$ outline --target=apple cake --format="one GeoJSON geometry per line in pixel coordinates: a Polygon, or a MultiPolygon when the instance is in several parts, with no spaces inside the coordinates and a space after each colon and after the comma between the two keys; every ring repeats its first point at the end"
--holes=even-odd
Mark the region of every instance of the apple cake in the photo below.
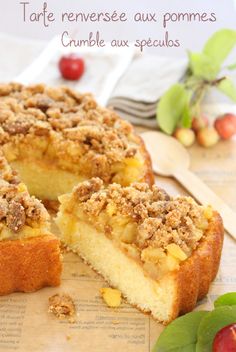
{"type": "Polygon", "coordinates": [[[115,112],[99,106],[89,94],[81,94],[67,87],[50,87],[40,84],[27,87],[17,83],[0,84],[0,147],[11,166],[18,171],[21,179],[27,186],[30,194],[42,199],[51,200],[56,200],[59,195],[70,192],[77,183],[92,177],[99,177],[107,184],[115,182],[125,186],[135,181],[139,182],[144,181],[152,185],[154,180],[149,156],[140,137],[135,134],[132,125],[119,118],[115,112]]]}
{"type": "Polygon", "coordinates": [[[59,197],[60,207],[56,222],[60,230],[61,241],[78,254],[109,282],[112,286],[119,289],[128,302],[145,312],[150,312],[155,319],[166,324],[182,313],[186,313],[194,308],[198,299],[203,298],[208,291],[209,287],[217,272],[221,253],[223,238],[223,229],[220,215],[209,206],[205,207],[199,205],[190,197],[180,197],[172,198],[166,192],[154,185],[150,187],[147,183],[136,182],[129,186],[124,186],[115,183],[107,186],[100,178],[93,178],[77,185],[71,194],[66,194],[59,197]]]}
{"type": "Polygon", "coordinates": [[[59,240],[55,236],[50,233],[50,227],[49,216],[46,210],[39,200],[30,196],[24,183],[22,183],[16,173],[12,170],[4,157],[0,154],[0,295],[11,293],[16,291],[31,292],[46,286],[54,286],[59,285],[62,266],[61,264],[59,240]]]}

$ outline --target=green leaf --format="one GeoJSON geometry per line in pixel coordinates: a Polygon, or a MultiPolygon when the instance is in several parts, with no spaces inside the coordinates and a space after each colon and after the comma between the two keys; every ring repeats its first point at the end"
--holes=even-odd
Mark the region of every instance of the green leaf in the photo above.
{"type": "Polygon", "coordinates": [[[192,119],[191,112],[189,106],[189,104],[185,104],[187,105],[185,106],[182,114],[180,123],[182,127],[186,128],[190,128],[192,123],[192,119]]]}
{"type": "Polygon", "coordinates": [[[200,323],[198,330],[197,339],[196,352],[212,352],[212,346],[214,338],[217,332],[224,327],[228,325],[236,322],[236,306],[222,306],[216,308],[211,312],[204,316],[200,323]]]}
{"type": "Polygon", "coordinates": [[[232,70],[236,69],[236,63],[232,64],[231,64],[225,67],[229,70],[232,70]]]}
{"type": "Polygon", "coordinates": [[[217,87],[219,90],[234,101],[236,102],[236,88],[232,80],[227,77],[218,84],[217,87]]]}
{"type": "Polygon", "coordinates": [[[204,316],[208,314],[208,312],[202,311],[195,312],[189,313],[175,320],[167,326],[161,334],[156,343],[152,351],[153,352],[194,352],[197,339],[197,333],[199,325],[204,316]]]}
{"type": "Polygon", "coordinates": [[[210,38],[206,43],[203,49],[203,53],[210,58],[210,60],[214,61],[214,63],[220,67],[233,48],[236,44],[236,31],[234,30],[226,29],[222,29],[213,34],[210,38]]]}
{"type": "Polygon", "coordinates": [[[220,71],[220,67],[219,64],[218,64],[205,54],[203,53],[194,53],[190,52],[189,55],[189,62],[190,68],[194,76],[208,80],[212,80],[216,78],[219,71],[220,71]]]}
{"type": "Polygon", "coordinates": [[[231,292],[227,293],[218,297],[215,301],[214,304],[215,307],[223,306],[227,306],[236,305],[236,292],[231,292]]]}
{"type": "Polygon", "coordinates": [[[157,119],[160,127],[164,132],[168,134],[172,134],[179,121],[188,102],[189,96],[187,92],[182,84],[175,84],[162,96],[158,104],[157,109],[157,119]]]}

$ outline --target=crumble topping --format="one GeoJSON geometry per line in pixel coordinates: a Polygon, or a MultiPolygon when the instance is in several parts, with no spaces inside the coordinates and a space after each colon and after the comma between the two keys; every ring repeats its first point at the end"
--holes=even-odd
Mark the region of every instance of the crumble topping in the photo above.
{"type": "MultiPolygon", "coordinates": [[[[20,145],[27,145],[32,148],[36,142],[35,137],[41,139],[46,137],[47,145],[41,145],[44,158],[50,157],[63,168],[69,170],[73,165],[78,167],[78,160],[83,172],[87,172],[87,176],[99,176],[106,182],[110,182],[116,171],[113,171],[114,164],[141,155],[140,142],[138,137],[133,134],[133,128],[128,122],[121,120],[115,112],[99,106],[90,94],[81,94],[66,87],[51,88],[41,84],[26,87],[18,83],[0,84],[0,145],[4,146],[4,154],[8,147],[12,149],[20,145]],[[62,164],[62,160],[69,161],[62,164]]],[[[11,151],[10,158],[17,158],[11,151]]]]}
{"type": "Polygon", "coordinates": [[[71,318],[74,316],[76,311],[74,302],[70,296],[66,294],[56,294],[50,297],[49,298],[49,307],[48,311],[53,314],[58,318],[60,319],[71,318]]]}
{"type": "Polygon", "coordinates": [[[87,217],[92,219],[94,224],[93,216],[97,216],[100,222],[104,219],[99,215],[107,213],[110,219],[109,224],[106,221],[106,227],[109,227],[108,236],[112,233],[112,226],[122,223],[122,232],[119,240],[136,246],[142,253],[142,257],[155,256],[159,253],[160,258],[163,251],[167,251],[168,245],[174,244],[188,255],[195,249],[208,226],[208,220],[206,214],[206,208],[197,204],[192,198],[180,196],[176,198],[172,198],[163,190],[155,185],[150,188],[146,183],[134,183],[130,186],[124,187],[118,184],[111,184],[105,187],[102,181],[98,178],[94,178],[88,181],[80,183],[73,191],[73,196],[81,206],[87,217]],[[151,253],[151,249],[160,249],[160,252],[155,251],[151,253]],[[129,224],[130,220],[133,225],[129,224]]]}
{"type": "Polygon", "coordinates": [[[17,233],[22,229],[24,225],[32,226],[37,223],[40,224],[48,221],[49,217],[47,212],[43,205],[35,198],[30,196],[25,185],[21,183],[15,171],[11,169],[5,158],[0,154],[0,211],[1,231],[4,225],[9,228],[12,232],[17,233]]]}

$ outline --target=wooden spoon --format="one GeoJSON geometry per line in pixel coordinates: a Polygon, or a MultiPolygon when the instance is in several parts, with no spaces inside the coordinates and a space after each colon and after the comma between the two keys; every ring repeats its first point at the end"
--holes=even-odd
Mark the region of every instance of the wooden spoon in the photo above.
{"type": "Polygon", "coordinates": [[[190,164],[190,159],[189,154],[185,148],[174,138],[166,135],[164,133],[151,131],[142,133],[141,136],[144,141],[149,152],[153,163],[153,169],[155,173],[165,176],[172,176],[178,180],[201,204],[210,204],[222,215],[224,226],[228,233],[236,240],[236,213],[202,181],[193,173],[189,170],[190,164]]]}

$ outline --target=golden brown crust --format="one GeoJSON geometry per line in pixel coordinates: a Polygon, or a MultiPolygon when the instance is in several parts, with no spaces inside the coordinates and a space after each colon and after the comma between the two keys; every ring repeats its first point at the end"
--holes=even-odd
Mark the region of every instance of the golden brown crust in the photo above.
{"type": "Polygon", "coordinates": [[[145,144],[143,140],[140,136],[137,136],[138,140],[139,139],[141,150],[141,152],[144,157],[146,169],[146,172],[142,181],[141,179],[140,182],[144,182],[148,183],[149,186],[152,186],[155,182],[155,178],[152,167],[152,163],[151,158],[146,148],[145,144]]]}
{"type": "Polygon", "coordinates": [[[59,241],[55,236],[47,235],[43,236],[20,240],[8,240],[0,241],[0,296],[14,292],[33,292],[45,286],[58,286],[60,283],[60,276],[62,269],[59,241]]]}
{"type": "Polygon", "coordinates": [[[183,314],[189,312],[196,306],[196,302],[204,297],[208,293],[211,282],[213,281],[217,273],[219,267],[224,235],[224,230],[221,218],[219,214],[215,212],[209,224],[209,227],[204,237],[197,248],[187,260],[183,262],[178,271],[173,274],[177,284],[177,291],[176,300],[170,321],[176,318],[179,314],[183,314]]]}

